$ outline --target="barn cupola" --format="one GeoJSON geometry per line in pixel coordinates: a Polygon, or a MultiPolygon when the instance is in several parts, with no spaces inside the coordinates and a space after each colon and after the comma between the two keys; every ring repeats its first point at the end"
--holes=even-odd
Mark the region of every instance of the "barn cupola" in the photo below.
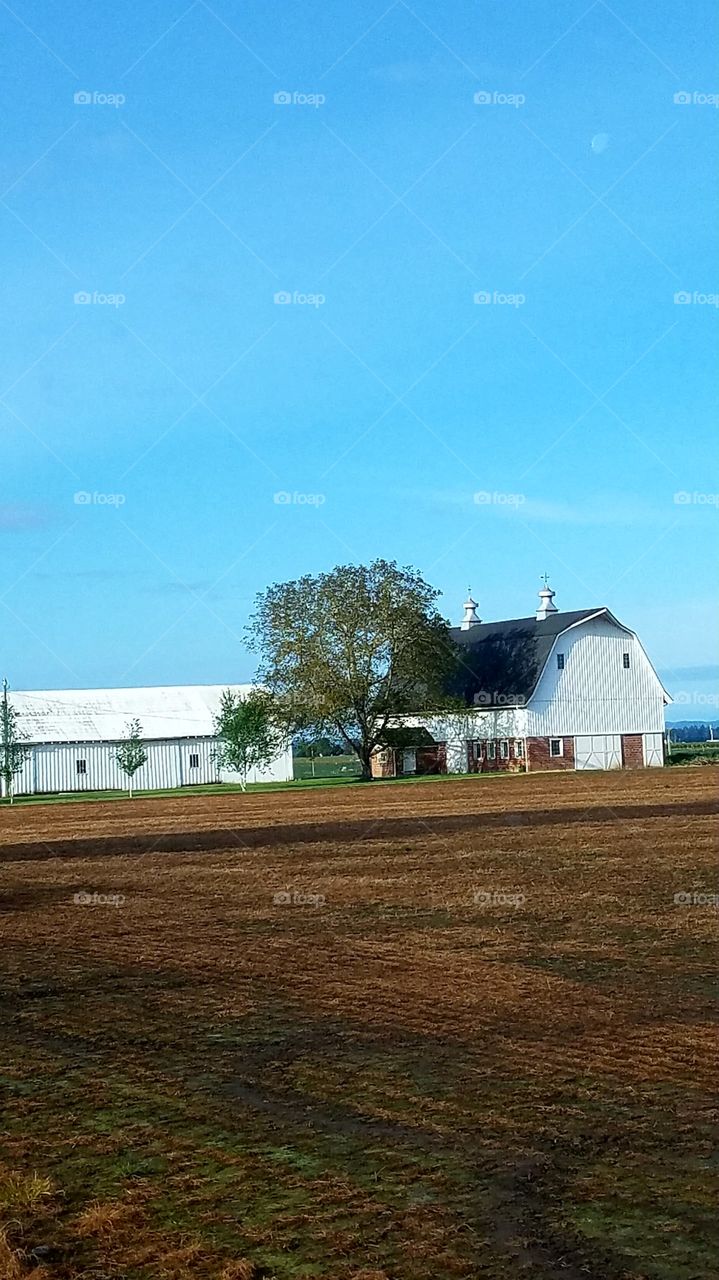
{"type": "Polygon", "coordinates": [[[557,613],[558,609],[553,602],[555,593],[548,585],[548,579],[546,573],[543,579],[544,585],[538,594],[541,601],[536,613],[536,620],[544,620],[552,614],[557,613]]]}
{"type": "Polygon", "coordinates": [[[460,630],[468,630],[475,626],[480,625],[481,620],[477,614],[478,603],[472,598],[471,589],[468,588],[468,592],[467,599],[463,605],[464,611],[464,616],[460,626],[460,630]]]}

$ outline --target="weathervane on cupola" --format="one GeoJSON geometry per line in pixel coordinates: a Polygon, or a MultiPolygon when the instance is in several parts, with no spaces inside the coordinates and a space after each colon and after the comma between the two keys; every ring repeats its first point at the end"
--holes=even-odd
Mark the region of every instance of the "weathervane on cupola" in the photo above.
{"type": "Polygon", "coordinates": [[[472,588],[468,587],[467,599],[463,605],[464,611],[464,617],[460,625],[460,630],[468,630],[473,627],[481,624],[481,619],[477,614],[478,603],[472,598],[471,589],[472,588]]]}
{"type": "Polygon", "coordinates": [[[538,593],[540,600],[540,605],[536,613],[536,620],[544,620],[552,614],[559,611],[553,602],[556,593],[548,586],[548,575],[545,573],[542,578],[544,586],[538,593]]]}

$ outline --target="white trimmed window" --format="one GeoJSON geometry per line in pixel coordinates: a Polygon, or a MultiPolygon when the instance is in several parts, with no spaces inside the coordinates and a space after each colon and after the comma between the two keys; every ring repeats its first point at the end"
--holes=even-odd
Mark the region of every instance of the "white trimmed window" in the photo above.
{"type": "Polygon", "coordinates": [[[78,776],[87,774],[87,761],[84,759],[76,759],[76,773],[78,776]]]}
{"type": "Polygon", "coordinates": [[[559,670],[563,670],[565,666],[565,657],[564,653],[557,653],[557,667],[559,670]]]}
{"type": "Polygon", "coordinates": [[[509,740],[502,740],[500,743],[500,757],[503,759],[507,759],[509,756],[509,740]]]}
{"type": "Polygon", "coordinates": [[[514,752],[515,758],[524,758],[524,740],[515,740],[514,745],[514,752]]]}
{"type": "Polygon", "coordinates": [[[496,743],[493,741],[489,741],[487,745],[487,758],[490,760],[494,760],[496,757],[496,743]]]}
{"type": "Polygon", "coordinates": [[[630,669],[630,652],[623,652],[623,669],[630,669]]]}
{"type": "Polygon", "coordinates": [[[563,738],[552,738],[550,741],[550,755],[553,757],[559,757],[563,756],[563,738]]]}
{"type": "Polygon", "coordinates": [[[200,766],[200,759],[199,754],[195,753],[190,753],[189,758],[189,769],[198,769],[200,766]]]}

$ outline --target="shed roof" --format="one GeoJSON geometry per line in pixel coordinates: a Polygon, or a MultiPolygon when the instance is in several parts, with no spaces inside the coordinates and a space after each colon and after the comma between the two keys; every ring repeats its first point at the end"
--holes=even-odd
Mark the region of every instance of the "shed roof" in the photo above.
{"type": "Polygon", "coordinates": [[[425,726],[401,727],[386,727],[382,735],[382,744],[395,749],[411,749],[438,745],[437,740],[425,726]]]}
{"type": "Polygon", "coordinates": [[[254,686],[245,684],[99,689],[10,691],[10,701],[18,716],[18,727],[30,743],[104,742],[120,740],[124,735],[128,721],[139,719],[146,740],[214,736],[214,717],[217,713],[222,693],[228,688],[234,693],[247,694],[254,686]]]}

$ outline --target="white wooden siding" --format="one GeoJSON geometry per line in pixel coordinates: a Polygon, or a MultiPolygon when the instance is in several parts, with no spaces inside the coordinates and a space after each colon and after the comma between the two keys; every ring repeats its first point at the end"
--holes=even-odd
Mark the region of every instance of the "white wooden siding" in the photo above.
{"type": "Polygon", "coordinates": [[[638,639],[625,629],[605,618],[597,618],[577,625],[558,637],[527,709],[527,735],[537,737],[633,733],[662,733],[664,728],[664,695],[662,687],[638,639]],[[564,653],[564,670],[557,669],[557,653],[564,653]],[[622,654],[630,653],[630,668],[624,669],[622,654]]]}
{"type": "Polygon", "coordinates": [[[622,747],[621,734],[596,734],[595,735],[577,736],[575,740],[575,766],[576,770],[589,769],[613,769],[622,767],[622,747]]]}
{"type": "Polygon", "coordinates": [[[524,738],[526,734],[526,711],[522,708],[504,708],[495,710],[469,710],[465,713],[446,713],[424,716],[418,715],[402,717],[393,723],[393,727],[425,727],[436,741],[446,743],[447,773],[467,772],[467,745],[469,741],[478,740],[524,738]]]}
{"type": "Polygon", "coordinates": [[[664,762],[664,755],[663,734],[659,733],[643,734],[643,756],[645,766],[652,767],[663,766],[664,762]]]}

